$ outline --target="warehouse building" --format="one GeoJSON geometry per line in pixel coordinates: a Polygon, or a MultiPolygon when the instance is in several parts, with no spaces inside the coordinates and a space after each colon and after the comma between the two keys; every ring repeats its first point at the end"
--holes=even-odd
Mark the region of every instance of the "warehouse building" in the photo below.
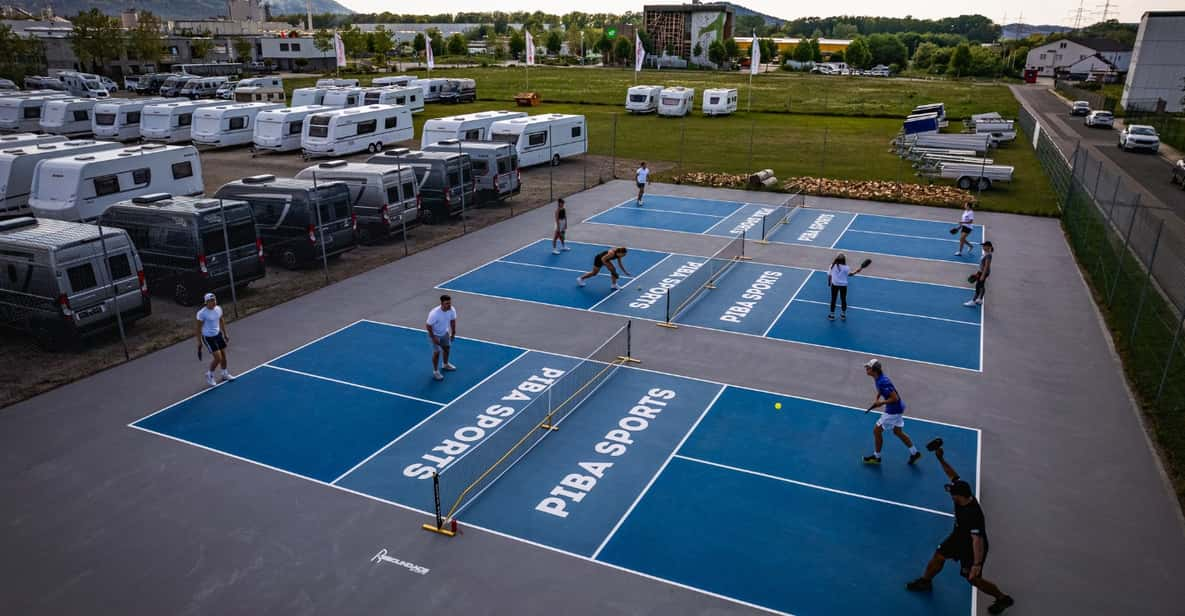
{"type": "Polygon", "coordinates": [[[1145,12],[1140,22],[1129,72],[1126,79],[1120,104],[1125,109],[1139,109],[1173,113],[1185,111],[1183,100],[1185,96],[1185,11],[1145,12]]]}

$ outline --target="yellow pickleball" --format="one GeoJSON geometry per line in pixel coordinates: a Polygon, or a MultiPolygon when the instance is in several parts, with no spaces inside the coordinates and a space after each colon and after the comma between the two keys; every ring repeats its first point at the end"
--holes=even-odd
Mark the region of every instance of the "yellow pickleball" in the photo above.
{"type": "Polygon", "coordinates": [[[782,404],[780,402],[776,402],[774,406],[775,406],[775,409],[779,410],[782,408],[782,404]]]}

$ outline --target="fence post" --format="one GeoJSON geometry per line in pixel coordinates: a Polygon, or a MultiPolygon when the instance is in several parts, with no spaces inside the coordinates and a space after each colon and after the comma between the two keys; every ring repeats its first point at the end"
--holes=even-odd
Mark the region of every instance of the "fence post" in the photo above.
{"type": "MultiPolygon", "coordinates": [[[[119,304],[119,295],[116,281],[114,279],[114,275],[110,275],[111,266],[111,262],[105,241],[104,228],[100,222],[96,222],[104,263],[108,270],[110,282],[109,287],[111,292],[112,306],[115,313],[116,320],[126,362],[130,360],[130,354],[127,342],[125,329],[119,304]]],[[[129,264],[134,265],[129,258],[129,264]]]]}
{"type": "Polygon", "coordinates": [[[754,145],[755,119],[751,119],[750,134],[749,144],[748,163],[747,169],[750,173],[754,171],[753,165],[754,145]]]}
{"type": "Polygon", "coordinates": [[[1133,348],[1139,320],[1145,301],[1152,273],[1152,268],[1154,264],[1159,243],[1164,224],[1164,220],[1160,218],[1159,223],[1153,242],[1152,252],[1146,267],[1146,272],[1144,284],[1142,285],[1129,340],[1133,341],[1133,348]]]}
{"type": "Polygon", "coordinates": [[[224,243],[224,247],[225,257],[227,264],[230,286],[231,299],[236,321],[239,317],[239,313],[237,307],[237,294],[234,276],[233,267],[234,263],[230,252],[231,248],[228,236],[227,224],[224,207],[223,199],[219,198],[219,206],[221,221],[221,227],[224,243]]]}
{"type": "Polygon", "coordinates": [[[829,127],[825,127],[824,132],[824,136],[821,159],[821,171],[820,176],[821,178],[826,176],[826,165],[827,145],[828,139],[829,127]]]}
{"type": "Polygon", "coordinates": [[[618,114],[614,112],[613,117],[611,139],[611,178],[616,180],[616,144],[617,126],[618,114]]]}
{"type": "Polygon", "coordinates": [[[679,163],[678,168],[680,173],[683,173],[685,143],[686,125],[686,114],[681,118],[680,125],[681,131],[680,136],[679,159],[679,163]]]}
{"type": "Polygon", "coordinates": [[[1108,293],[1108,307],[1112,305],[1117,288],[1119,279],[1123,271],[1123,258],[1128,249],[1139,205],[1142,196],[1137,192],[1135,201],[1132,206],[1132,214],[1129,221],[1129,226],[1124,238],[1123,245],[1117,256],[1117,267],[1114,281],[1111,288],[1108,293]]]}
{"type": "Polygon", "coordinates": [[[1091,198],[1094,198],[1098,193],[1098,188],[1101,177],[1103,162],[1100,158],[1096,170],[1096,180],[1094,190],[1090,191],[1091,198]]]}
{"type": "Polygon", "coordinates": [[[1179,320],[1169,350],[1169,354],[1166,360],[1164,368],[1154,403],[1154,407],[1158,405],[1163,394],[1164,389],[1178,342],[1181,334],[1182,328],[1185,324],[1185,310],[1182,310],[1181,318],[1179,320]]]}

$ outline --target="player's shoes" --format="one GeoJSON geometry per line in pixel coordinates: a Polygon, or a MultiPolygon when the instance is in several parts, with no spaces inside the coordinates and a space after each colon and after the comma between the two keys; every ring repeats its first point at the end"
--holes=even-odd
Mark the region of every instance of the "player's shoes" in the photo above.
{"type": "Polygon", "coordinates": [[[997,615],[1003,613],[1007,608],[1012,606],[1015,602],[1012,597],[1005,595],[994,602],[987,610],[989,614],[997,615]]]}
{"type": "Polygon", "coordinates": [[[570,251],[570,248],[565,245],[560,249],[563,251],[570,251]]]}
{"type": "Polygon", "coordinates": [[[450,363],[444,363],[442,367],[443,372],[444,371],[455,371],[456,367],[450,363]]]}
{"type": "Polygon", "coordinates": [[[835,316],[834,313],[829,313],[828,316],[828,320],[834,321],[835,320],[835,316]]]}
{"type": "Polygon", "coordinates": [[[910,455],[908,460],[908,464],[912,465],[918,461],[922,457],[922,453],[919,451],[910,455]]]}
{"type": "Polygon", "coordinates": [[[558,255],[560,254],[560,250],[556,249],[553,249],[552,254],[554,255],[558,255]]]}
{"type": "Polygon", "coordinates": [[[846,312],[841,312],[841,317],[840,315],[841,320],[845,320],[846,322],[846,312]]]}
{"type": "Polygon", "coordinates": [[[443,380],[444,376],[443,375],[440,371],[434,371],[433,374],[433,378],[438,381],[443,380]]]}
{"type": "Polygon", "coordinates": [[[881,465],[881,458],[877,456],[873,455],[863,456],[863,463],[871,465],[881,465]]]}
{"type": "Polygon", "coordinates": [[[976,305],[981,305],[984,303],[982,298],[980,299],[973,300],[976,305]]]}
{"type": "Polygon", "coordinates": [[[969,307],[973,307],[982,302],[978,302],[975,300],[969,300],[962,305],[969,307]]]}
{"type": "Polygon", "coordinates": [[[961,252],[961,251],[959,252],[955,252],[953,256],[955,256],[959,257],[963,256],[961,252]]]}
{"type": "Polygon", "coordinates": [[[583,287],[585,286],[585,282],[582,277],[577,277],[577,282],[578,286],[583,287]]]}
{"type": "Polygon", "coordinates": [[[216,384],[215,378],[213,372],[206,372],[206,381],[209,386],[215,386],[216,384]]]}
{"type": "Polygon", "coordinates": [[[924,578],[918,578],[906,584],[906,589],[912,591],[928,591],[932,590],[932,581],[924,578]]]}
{"type": "Polygon", "coordinates": [[[612,284],[611,285],[611,289],[616,290],[620,290],[621,286],[620,288],[616,283],[612,284]]]}
{"type": "Polygon", "coordinates": [[[225,369],[221,371],[221,379],[224,381],[233,381],[236,377],[229,372],[229,371],[225,369]]]}

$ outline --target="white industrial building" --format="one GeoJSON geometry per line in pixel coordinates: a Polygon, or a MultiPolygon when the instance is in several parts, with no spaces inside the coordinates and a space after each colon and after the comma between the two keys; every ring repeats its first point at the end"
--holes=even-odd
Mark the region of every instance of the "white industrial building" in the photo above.
{"type": "Polygon", "coordinates": [[[1130,69],[1127,75],[1120,104],[1125,109],[1131,107],[1175,113],[1185,110],[1183,102],[1185,95],[1185,11],[1144,12],[1140,22],[1130,69]]]}
{"type": "Polygon", "coordinates": [[[1064,39],[1051,42],[1031,49],[1026,57],[1026,68],[1038,70],[1040,76],[1053,77],[1071,73],[1084,76],[1092,72],[1113,72],[1121,74],[1127,72],[1132,58],[1132,50],[1117,42],[1109,39],[1096,38],[1092,39],[1076,40],[1064,39]]]}

